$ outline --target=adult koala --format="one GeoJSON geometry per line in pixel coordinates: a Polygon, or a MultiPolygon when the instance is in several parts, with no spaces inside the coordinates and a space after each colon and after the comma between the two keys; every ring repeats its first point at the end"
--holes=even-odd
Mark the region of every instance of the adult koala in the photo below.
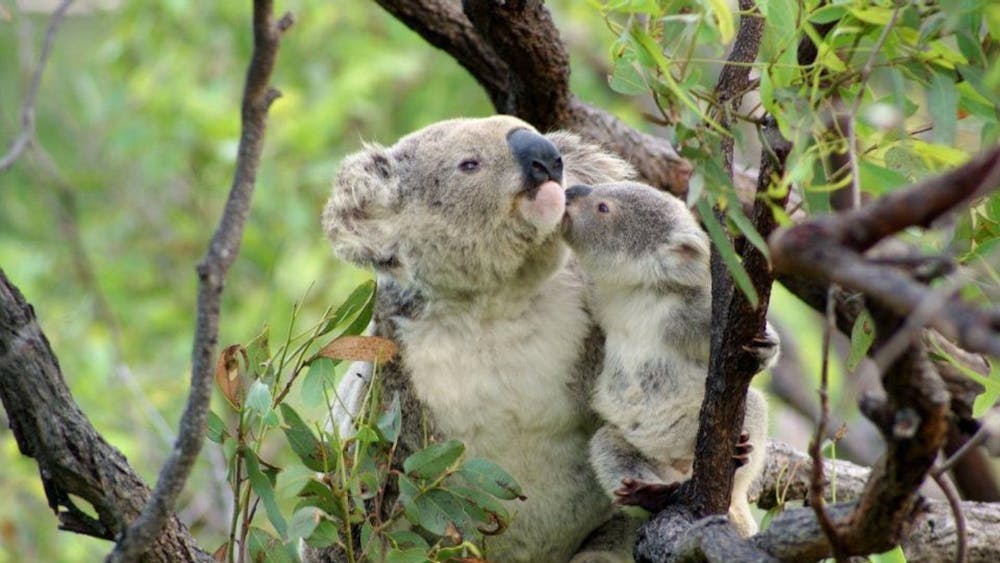
{"type": "MultiPolygon", "coordinates": [[[[588,463],[588,440],[597,426],[588,403],[592,381],[600,367],[601,339],[585,308],[583,279],[570,262],[559,232],[565,204],[565,185],[619,181],[634,175],[630,165],[567,132],[543,136],[526,123],[509,115],[478,119],[457,119],[437,123],[402,138],[392,148],[372,145],[344,160],[323,216],[324,229],[340,258],[375,269],[379,288],[374,331],[400,343],[400,358],[379,370],[385,397],[399,396],[403,406],[403,427],[396,460],[425,446],[426,437],[462,439],[470,455],[495,459],[519,481],[528,500],[511,504],[512,520],[507,532],[487,540],[489,558],[499,562],[554,562],[627,560],[627,547],[610,545],[601,540],[627,533],[592,533],[609,521],[612,510],[588,463]]],[[[365,391],[368,372],[351,369],[338,391],[350,411],[365,391]]],[[[334,413],[340,424],[350,419],[343,409],[334,413]]]]}

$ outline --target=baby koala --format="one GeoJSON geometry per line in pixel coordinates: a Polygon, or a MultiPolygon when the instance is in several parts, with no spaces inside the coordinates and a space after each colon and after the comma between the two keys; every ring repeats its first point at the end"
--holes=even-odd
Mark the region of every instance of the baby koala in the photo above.
{"type": "MultiPolygon", "coordinates": [[[[690,477],[708,367],[711,326],[710,242],[687,207],[677,198],[646,185],[628,182],[591,187],[579,185],[567,190],[563,234],[592,283],[590,308],[606,335],[605,362],[594,389],[593,406],[607,423],[591,438],[590,460],[604,489],[620,504],[640,506],[651,511],[661,510],[678,484],[690,477]]],[[[744,431],[733,457],[740,466],[736,472],[729,517],[743,536],[753,535],[758,530],[747,500],[747,489],[763,468],[767,426],[766,400],[752,388],[747,397],[744,431]]],[[[779,342],[769,327],[764,337],[755,342],[753,350],[763,370],[775,360],[779,342]]]]}

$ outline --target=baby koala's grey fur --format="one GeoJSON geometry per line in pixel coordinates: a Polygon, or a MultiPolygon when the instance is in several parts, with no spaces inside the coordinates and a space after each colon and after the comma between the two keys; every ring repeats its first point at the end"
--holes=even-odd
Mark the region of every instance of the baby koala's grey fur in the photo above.
{"type": "MultiPolygon", "coordinates": [[[[593,315],[606,334],[605,361],[593,393],[594,408],[607,422],[591,439],[591,462],[604,489],[623,504],[642,504],[630,498],[640,489],[679,482],[690,477],[701,404],[704,396],[709,356],[711,301],[710,291],[709,240],[681,200],[642,184],[627,182],[569,189],[563,235],[592,283],[590,301],[593,315]]],[[[729,516],[742,535],[751,535],[758,530],[746,497],[749,486],[762,470],[767,428],[766,400],[752,388],[747,398],[744,430],[752,447],[748,459],[736,472],[729,516]]],[[[777,353],[778,341],[770,330],[756,350],[763,370],[777,353]]]]}

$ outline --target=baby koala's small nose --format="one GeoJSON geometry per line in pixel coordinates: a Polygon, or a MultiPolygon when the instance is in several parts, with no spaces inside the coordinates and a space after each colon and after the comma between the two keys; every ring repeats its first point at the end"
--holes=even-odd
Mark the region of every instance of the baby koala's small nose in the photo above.
{"type": "Polygon", "coordinates": [[[593,190],[591,186],[580,184],[573,186],[566,190],[565,195],[567,203],[575,199],[588,196],[593,190]]]}

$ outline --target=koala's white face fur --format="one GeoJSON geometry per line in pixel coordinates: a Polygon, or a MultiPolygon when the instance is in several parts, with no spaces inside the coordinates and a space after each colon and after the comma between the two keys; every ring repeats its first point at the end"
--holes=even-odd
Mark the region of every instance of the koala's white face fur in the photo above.
{"type": "Polygon", "coordinates": [[[529,124],[507,115],[480,119],[458,119],[437,123],[404,137],[391,147],[371,145],[344,160],[323,216],[324,228],[339,256],[357,264],[372,267],[406,285],[415,285],[428,295],[459,297],[521,286],[531,286],[555,272],[565,257],[558,230],[564,207],[564,184],[608,177],[629,177],[630,168],[569,134],[559,133],[543,139],[529,124]],[[530,131],[529,142],[543,140],[561,151],[566,170],[549,181],[533,181],[526,176],[526,165],[512,147],[513,133],[530,131]],[[583,150],[589,158],[577,164],[571,161],[583,150]]]}

